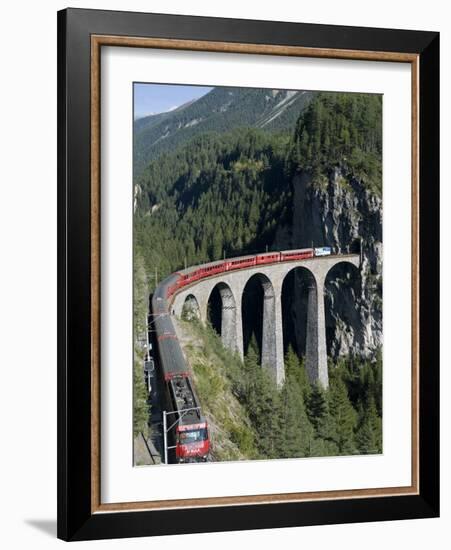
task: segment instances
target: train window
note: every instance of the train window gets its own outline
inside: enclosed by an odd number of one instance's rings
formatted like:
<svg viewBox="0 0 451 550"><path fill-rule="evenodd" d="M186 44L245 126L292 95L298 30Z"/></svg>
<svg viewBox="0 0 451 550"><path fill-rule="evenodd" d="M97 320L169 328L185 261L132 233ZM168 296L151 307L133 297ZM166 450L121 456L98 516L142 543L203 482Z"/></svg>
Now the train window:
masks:
<svg viewBox="0 0 451 550"><path fill-rule="evenodd" d="M178 442L181 444L187 444L199 442L208 439L208 433L206 428L201 428L203 429L184 431L178 433Z"/></svg>

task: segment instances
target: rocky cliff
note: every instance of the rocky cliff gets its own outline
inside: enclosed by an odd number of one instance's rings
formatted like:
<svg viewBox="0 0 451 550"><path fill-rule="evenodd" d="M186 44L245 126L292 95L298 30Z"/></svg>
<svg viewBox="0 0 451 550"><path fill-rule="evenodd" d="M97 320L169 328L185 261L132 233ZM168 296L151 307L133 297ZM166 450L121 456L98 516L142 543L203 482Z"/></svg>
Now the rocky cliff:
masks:
<svg viewBox="0 0 451 550"><path fill-rule="evenodd" d="M276 238L275 247L280 249L312 246L330 246L338 253L361 252L362 260L360 274L349 264L341 264L330 273L326 281L326 316L328 353L333 357L353 353L362 357L371 357L382 344L382 199L360 181L346 175L344 170L336 167L329 175L314 183L307 171L296 174L292 181L292 201L291 222L279 228ZM303 352L302 331L305 326L305 295L302 278L298 276L297 282L293 286L292 315L297 348Z"/></svg>

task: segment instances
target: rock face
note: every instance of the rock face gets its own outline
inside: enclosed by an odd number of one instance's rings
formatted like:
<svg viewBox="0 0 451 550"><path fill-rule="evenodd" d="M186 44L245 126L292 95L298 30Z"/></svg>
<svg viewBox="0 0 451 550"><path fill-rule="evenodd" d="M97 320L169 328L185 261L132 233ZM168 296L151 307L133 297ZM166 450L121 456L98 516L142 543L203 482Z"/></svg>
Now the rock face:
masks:
<svg viewBox="0 0 451 550"><path fill-rule="evenodd" d="M297 174L292 180L292 222L280 228L276 237L275 247L282 249L316 246L331 246L336 253L361 252L362 259L360 273L351 265L344 263L337 266L329 273L326 283L326 325L328 354L335 358L342 355L355 354L362 357L372 357L382 343L382 199L366 188L363 183L353 178L346 177L342 169L336 167L323 182L313 184L310 175L306 173ZM291 313L298 350L303 354L305 345L306 282L298 274L293 290Z"/></svg>

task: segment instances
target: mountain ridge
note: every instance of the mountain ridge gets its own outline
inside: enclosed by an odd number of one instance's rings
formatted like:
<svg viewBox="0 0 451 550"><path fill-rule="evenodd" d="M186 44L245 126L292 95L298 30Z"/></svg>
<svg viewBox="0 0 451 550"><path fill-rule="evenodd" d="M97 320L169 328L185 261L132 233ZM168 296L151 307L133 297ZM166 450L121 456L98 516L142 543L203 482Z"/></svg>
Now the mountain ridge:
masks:
<svg viewBox="0 0 451 550"><path fill-rule="evenodd" d="M151 161L157 158L164 152L171 151L187 142L194 137L206 132L225 132L241 127L256 127L270 132L287 130L292 131L299 114L310 100L313 92L294 90L281 90L273 89L217 87L198 99L188 102L173 110L141 118L134 121L134 173L135 179L140 176Z"/></svg>

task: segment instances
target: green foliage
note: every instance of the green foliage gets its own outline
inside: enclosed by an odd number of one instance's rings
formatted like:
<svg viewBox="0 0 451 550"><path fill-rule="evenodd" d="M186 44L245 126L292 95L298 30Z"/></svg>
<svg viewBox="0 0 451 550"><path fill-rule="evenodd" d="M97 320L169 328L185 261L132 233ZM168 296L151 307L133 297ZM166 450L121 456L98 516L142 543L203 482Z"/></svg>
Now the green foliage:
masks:
<svg viewBox="0 0 451 550"><path fill-rule="evenodd" d="M137 207L134 218L135 242L143 254L151 286L155 284L155 270L160 280L170 273L185 266L220 259L225 255L229 257L263 250L274 242L276 227L289 213L290 185L284 174L287 140L284 135L268 134L261 131L246 129L219 136L214 134L203 134L173 153L164 154L150 164L137 184L141 190L137 197Z"/></svg>
<svg viewBox="0 0 451 550"><path fill-rule="evenodd" d="M194 373L196 389L204 413L215 428L210 430L212 439L213 453L215 460L230 460L259 458L260 454L256 444L258 437L247 414L246 408L241 404L246 389L243 376L243 366L240 358L229 350L224 348L219 337L211 326L205 327L197 320L181 323L197 344L185 346L185 351Z"/></svg>
<svg viewBox="0 0 451 550"><path fill-rule="evenodd" d="M336 443L341 453L373 454L382 452L382 363L381 354L377 353L375 362L363 361L352 356L339 359L336 365L330 368L329 412L336 418L340 418L341 426L336 423L329 424L330 432L324 437ZM350 437L351 427L355 437Z"/></svg>
<svg viewBox="0 0 451 550"><path fill-rule="evenodd" d="M322 424L329 414L328 407L328 403L326 393L318 383L312 384L312 389L307 404L307 410L308 416L318 435L319 435Z"/></svg>
<svg viewBox="0 0 451 550"><path fill-rule="evenodd" d="M149 431L148 421L149 419L149 411L147 399L147 390L145 384L143 366L145 351L143 344L146 340L148 301L148 294L146 277L143 259L137 251L134 258L134 307L133 318L134 340L133 386L134 390L133 397L133 423L134 437L142 433L148 437Z"/></svg>
<svg viewBox="0 0 451 550"><path fill-rule="evenodd" d="M314 437L314 430L307 416L302 388L300 385L296 376L288 375L284 384L280 392L280 406L277 412L279 421L278 425L277 440L277 453L278 457L288 458L309 456L311 452L311 448Z"/></svg>
<svg viewBox="0 0 451 550"><path fill-rule="evenodd" d="M232 424L229 429L231 441L240 449L241 453L250 458L256 456L255 445L255 437L252 431L247 426Z"/></svg>
<svg viewBox="0 0 451 550"><path fill-rule="evenodd" d="M195 371L198 377L197 390L203 397L202 402L203 406L211 407L217 399L220 394L224 391L224 385L222 377L217 373L213 371L213 373L209 367L209 365L201 361L192 362L192 367Z"/></svg>
<svg viewBox="0 0 451 550"><path fill-rule="evenodd" d="M133 401L133 427L134 437L142 433L147 437L149 434L150 427L148 426L149 416L149 411L147 399L147 391L144 383L143 372L143 363L139 360L134 360L133 377L134 388Z"/></svg>
<svg viewBox="0 0 451 550"><path fill-rule="evenodd" d="M262 456L266 458L274 458L278 457L275 437L278 430L278 424L277 411L279 407L279 395L274 383L267 369L262 368L258 362L258 357L253 348L249 347L248 353L244 362L244 377L246 381L244 400L244 404L255 431L258 435L257 445Z"/></svg>
<svg viewBox="0 0 451 550"><path fill-rule="evenodd" d="M286 98L286 91L249 88L239 88L217 87L196 101L172 111L142 118L134 121L134 173L139 176L148 164L163 154L181 147L198 136L207 132L221 134L243 127L261 127L267 132L287 131L291 133L299 114L310 99L312 94L308 92L298 94L279 111L275 111L279 103ZM278 116L272 116L277 112Z"/></svg>
<svg viewBox="0 0 451 550"><path fill-rule="evenodd" d="M365 408L361 407L361 420L356 435L356 443L361 454L374 454L382 452L382 421L377 412L374 398L371 396Z"/></svg>
<svg viewBox="0 0 451 550"><path fill-rule="evenodd" d="M354 357L342 358L335 364L330 364L330 385L327 391L318 384L309 384L303 360L298 358L292 348L288 350L285 359L285 382L281 388L277 388L269 370L260 366L258 346L253 336L244 361L223 346L220 338L211 326L203 327L199 321L195 320L185 324L192 327L202 342L202 356L213 358L207 363L197 360L191 360L196 376L197 389L203 406L217 415L221 397L226 396L226 403L230 401L230 395L239 402L245 413L245 419L240 423L228 417L223 421L224 432L231 442L238 447L241 457L264 459L382 453L382 420L376 405L376 398L381 399L382 385L368 385L368 374L356 375L360 372L380 372L380 358L372 363L360 362ZM237 458L234 453L221 454L223 461ZM354 402L350 399L351 389L354 394ZM222 424L216 415L215 423Z"/></svg>
<svg viewBox="0 0 451 550"><path fill-rule="evenodd" d="M305 367L304 362L304 358L299 358L294 351L290 344L285 359L285 373L287 378L297 383L298 386L303 396L304 402L307 402L310 396L311 391L311 387Z"/></svg>
<svg viewBox="0 0 451 550"><path fill-rule="evenodd" d="M357 414L352 405L349 399L345 383L340 377L336 376L331 382L328 398L328 402L331 425L330 438L337 446L340 454L354 454L356 450L354 435L354 431L357 421Z"/></svg>
<svg viewBox="0 0 451 550"><path fill-rule="evenodd" d="M320 185L334 167L340 167L347 175L348 179L356 178L377 194L382 194L382 96L366 94L350 94L322 92L315 96L298 119L288 158L291 172L304 171L311 173L315 182ZM349 187L348 181L342 177L342 182Z"/></svg>

